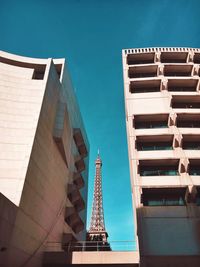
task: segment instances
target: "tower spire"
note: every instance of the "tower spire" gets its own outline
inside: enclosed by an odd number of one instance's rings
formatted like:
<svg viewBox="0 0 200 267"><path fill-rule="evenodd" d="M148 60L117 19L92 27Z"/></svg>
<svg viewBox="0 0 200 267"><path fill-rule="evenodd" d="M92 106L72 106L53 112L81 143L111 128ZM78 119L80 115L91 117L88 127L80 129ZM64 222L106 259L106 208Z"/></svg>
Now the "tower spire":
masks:
<svg viewBox="0 0 200 267"><path fill-rule="evenodd" d="M102 241L105 247L105 243L106 245L106 250L110 249L110 247L108 243L107 244L107 239L108 235L105 228L104 215L103 207L102 186L102 174L101 176L102 161L100 157L99 148L98 151L97 157L95 161L95 176L94 189L93 198L92 213L89 230L87 234L87 240L90 241Z"/></svg>

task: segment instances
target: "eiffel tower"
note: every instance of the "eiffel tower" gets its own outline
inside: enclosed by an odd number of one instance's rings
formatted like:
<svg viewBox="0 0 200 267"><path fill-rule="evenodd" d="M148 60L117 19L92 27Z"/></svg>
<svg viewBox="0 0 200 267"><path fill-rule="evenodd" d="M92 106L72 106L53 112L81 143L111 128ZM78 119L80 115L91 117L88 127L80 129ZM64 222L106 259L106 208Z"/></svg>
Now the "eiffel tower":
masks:
<svg viewBox="0 0 200 267"><path fill-rule="evenodd" d="M95 246L93 247L98 246L98 250L104 250L108 251L111 250L110 245L107 240L108 236L108 234L105 228L104 215L103 207L102 188L102 177L101 175L102 161L100 157L99 151L98 149L98 154L95 163L95 173L94 192L93 197L92 214L91 218L90 227L87 233L87 241L90 241L90 245ZM94 249L90 246L90 251Z"/></svg>

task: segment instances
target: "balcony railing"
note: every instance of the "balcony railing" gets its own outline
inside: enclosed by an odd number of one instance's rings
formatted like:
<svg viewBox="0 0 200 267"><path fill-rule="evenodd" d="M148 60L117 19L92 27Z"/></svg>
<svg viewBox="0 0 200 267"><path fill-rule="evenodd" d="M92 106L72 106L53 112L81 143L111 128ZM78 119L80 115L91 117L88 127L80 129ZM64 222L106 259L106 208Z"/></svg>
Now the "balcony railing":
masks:
<svg viewBox="0 0 200 267"><path fill-rule="evenodd" d="M200 103L195 102L195 103L178 102L172 102L172 108L178 108L182 109L180 108L187 109L199 109L200 107Z"/></svg>
<svg viewBox="0 0 200 267"><path fill-rule="evenodd" d="M200 143L196 142L197 143L191 142L192 143L188 142L183 142L183 149L188 150L200 150Z"/></svg>
<svg viewBox="0 0 200 267"><path fill-rule="evenodd" d="M168 91L177 92L192 92L196 91L196 87L168 87Z"/></svg>
<svg viewBox="0 0 200 267"><path fill-rule="evenodd" d="M73 251L90 251L109 251L111 250L107 250L108 246L108 243L112 251L135 251L137 246L136 243L136 241L110 241L106 242L100 241L93 242L95 241L78 241L76 242L71 242L64 244L60 242L47 242L46 246L46 250L49 251L59 251L63 249L66 251L70 252Z"/></svg>
<svg viewBox="0 0 200 267"><path fill-rule="evenodd" d="M183 197L178 197L180 196L175 197L171 198L173 197L169 197L165 196L167 197L156 198L148 199L145 200L143 204L145 205L143 206L183 206L185 205L185 201Z"/></svg>
<svg viewBox="0 0 200 267"><path fill-rule="evenodd" d="M136 129L149 129L164 128L168 128L168 126L167 122L148 122L150 123L146 122L139 122L137 123L137 122L135 123Z"/></svg>
<svg viewBox="0 0 200 267"><path fill-rule="evenodd" d="M142 189L141 202L145 206L182 206L186 204L185 197L187 188L185 187L173 188L168 187L162 188L155 187L157 188L144 188Z"/></svg>
<svg viewBox="0 0 200 267"><path fill-rule="evenodd" d="M150 146L149 144L149 146L145 144L144 144L140 146L139 145L137 150L140 151L146 151L161 150L173 150L173 147L172 146L158 145L152 145Z"/></svg>
<svg viewBox="0 0 200 267"><path fill-rule="evenodd" d="M156 77L157 75L157 73L138 73L134 72L136 73L130 72L129 74L129 78L139 78L152 77Z"/></svg>
<svg viewBox="0 0 200 267"><path fill-rule="evenodd" d="M189 174L192 175L196 176L200 176L200 169L198 168L192 168L189 170Z"/></svg>
<svg viewBox="0 0 200 267"><path fill-rule="evenodd" d="M191 72L174 72L164 71L164 75L167 76L177 77L190 76L191 74Z"/></svg>
<svg viewBox="0 0 200 267"><path fill-rule="evenodd" d="M155 170L141 170L140 173L141 176L174 176L178 175L178 170L164 170L159 169Z"/></svg>
<svg viewBox="0 0 200 267"><path fill-rule="evenodd" d="M179 121L178 119L177 125L178 127L187 128L200 128L200 121Z"/></svg>

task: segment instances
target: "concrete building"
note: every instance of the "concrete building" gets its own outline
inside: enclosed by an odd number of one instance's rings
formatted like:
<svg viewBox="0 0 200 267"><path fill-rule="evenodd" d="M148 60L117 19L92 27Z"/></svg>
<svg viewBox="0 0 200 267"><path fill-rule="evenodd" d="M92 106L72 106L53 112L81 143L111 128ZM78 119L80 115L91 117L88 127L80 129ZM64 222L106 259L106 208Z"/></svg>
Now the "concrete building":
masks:
<svg viewBox="0 0 200 267"><path fill-rule="evenodd" d="M56 250L63 251L71 240L86 240L86 215L87 195L88 159L89 145L71 82L64 59L40 59L21 57L0 51L0 267L9 267L29 266L38 267L42 266L43 252L48 249L48 244L57 243Z"/></svg>
<svg viewBox="0 0 200 267"><path fill-rule="evenodd" d="M188 48L143 48L141 49L126 49L122 51L123 57L124 91L125 99L127 135L129 155L131 183L136 222L136 233L139 243L140 262L142 267L195 267L200 266L200 139L200 49Z"/></svg>

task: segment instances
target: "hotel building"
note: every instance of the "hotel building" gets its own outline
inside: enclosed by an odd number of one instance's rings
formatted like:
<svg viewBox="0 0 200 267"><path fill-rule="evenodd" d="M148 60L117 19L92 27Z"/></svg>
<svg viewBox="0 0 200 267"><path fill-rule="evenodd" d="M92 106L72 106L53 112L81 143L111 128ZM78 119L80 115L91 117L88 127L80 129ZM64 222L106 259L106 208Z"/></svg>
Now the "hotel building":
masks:
<svg viewBox="0 0 200 267"><path fill-rule="evenodd" d="M17 56L0 51L0 267L7 267L37 267L42 266L44 251L48 250L49 244L57 244L53 250L62 251L66 249L71 241L86 240L86 216L87 196L89 145L74 92L65 61L64 59L40 59Z"/></svg>
<svg viewBox="0 0 200 267"><path fill-rule="evenodd" d="M200 266L200 77L200 49L188 48L144 48L140 49L126 49L122 51L123 63L124 87L127 134L130 168L131 185L133 197L133 203L136 223L135 227L139 245L140 263L142 267L195 267Z"/></svg>

